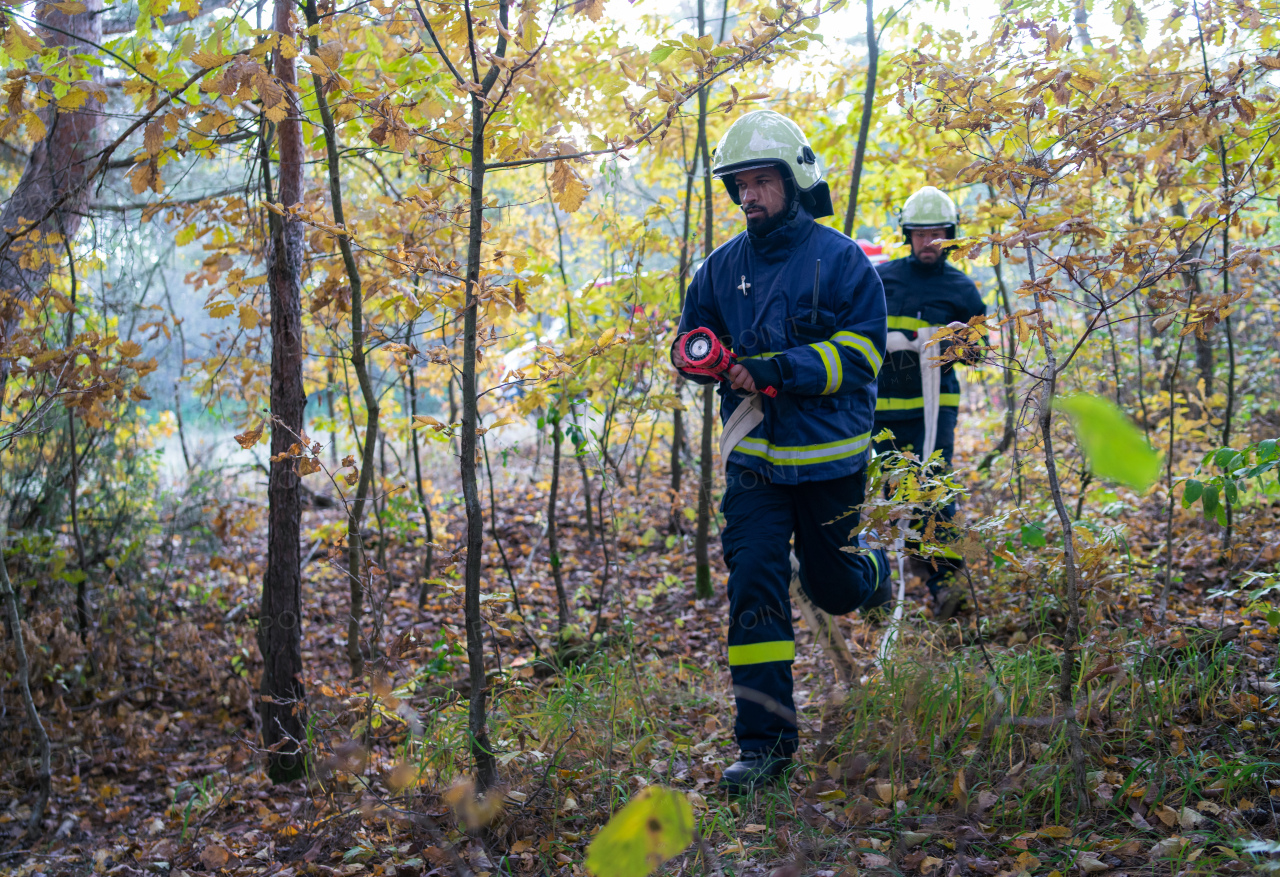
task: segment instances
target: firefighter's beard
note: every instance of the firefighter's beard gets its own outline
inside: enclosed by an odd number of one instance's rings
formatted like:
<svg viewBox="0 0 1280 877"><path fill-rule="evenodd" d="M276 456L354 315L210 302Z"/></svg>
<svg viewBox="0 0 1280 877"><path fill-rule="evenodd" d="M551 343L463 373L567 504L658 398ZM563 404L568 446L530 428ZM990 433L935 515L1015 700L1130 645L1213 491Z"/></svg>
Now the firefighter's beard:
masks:
<svg viewBox="0 0 1280 877"><path fill-rule="evenodd" d="M747 230L755 236L766 236L784 224L790 214L791 200L782 189L781 183L779 183L779 191L775 193L771 192L766 194L774 197L760 198L750 206L759 208L759 212L746 215ZM781 205L770 211L767 202Z"/></svg>

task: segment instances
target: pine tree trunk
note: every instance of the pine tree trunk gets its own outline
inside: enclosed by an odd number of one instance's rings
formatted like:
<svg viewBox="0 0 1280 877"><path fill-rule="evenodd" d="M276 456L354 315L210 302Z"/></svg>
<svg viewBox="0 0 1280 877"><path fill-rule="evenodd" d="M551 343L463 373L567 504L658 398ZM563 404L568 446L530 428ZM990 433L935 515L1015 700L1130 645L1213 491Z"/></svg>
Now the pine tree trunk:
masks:
<svg viewBox="0 0 1280 877"><path fill-rule="evenodd" d="M271 213L267 268L271 307L271 456L286 455L286 459L270 464L268 548L257 643L264 663L260 692L263 744L269 751L267 775L275 782L287 782L305 774L301 633L300 478L286 452L302 433L306 400L303 378L303 343L300 294L303 253L303 225ZM278 203L286 208L302 202L304 157L301 118L290 114L277 125L278 156ZM273 53L273 73L288 89L296 85L295 60L277 51ZM274 29L283 34L293 34L292 4L277 0L274 12Z"/></svg>

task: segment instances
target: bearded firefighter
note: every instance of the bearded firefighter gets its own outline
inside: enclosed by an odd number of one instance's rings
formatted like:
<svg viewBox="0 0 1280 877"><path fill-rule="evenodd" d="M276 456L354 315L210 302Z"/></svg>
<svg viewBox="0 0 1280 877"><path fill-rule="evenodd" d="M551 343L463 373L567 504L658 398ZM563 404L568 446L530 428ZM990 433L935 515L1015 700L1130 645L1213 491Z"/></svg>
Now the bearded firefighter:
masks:
<svg viewBox="0 0 1280 877"><path fill-rule="evenodd" d="M884 551L867 549L851 537L865 493L865 466L871 447L877 376L885 356L886 318L881 281L864 253L851 238L814 221L833 212L821 163L798 125L774 111L755 111L736 119L716 148L712 169L744 216L747 228L708 256L690 282L672 358L673 366L699 384L720 379L721 458L725 466L723 552L729 573L728 659L736 703L735 731L741 757L724 771L720 785L732 793L743 793L783 775L798 745L792 669L795 652L791 602L798 602L807 620L820 611L836 615L883 606L890 599L889 567ZM793 581L793 537L797 570Z"/></svg>
<svg viewBox="0 0 1280 877"><path fill-rule="evenodd" d="M910 451L921 457L938 450L947 470L951 469L960 393L954 362L977 363L984 352L977 344L947 340L936 346L928 346L932 333L947 326L956 330L987 311L974 282L948 261L949 241L956 237L960 218L954 201L937 187L924 186L906 201L899 216L900 227L911 252L908 256L877 265L886 300L889 352L879 377L874 431L890 430L893 436L877 442L876 452ZM963 557L948 544L946 528L934 531L941 537L926 560L930 569L926 583L932 599L934 617L942 621L954 615L963 603L963 589L957 586L956 575L964 566ZM956 510L952 501L935 517L950 522ZM943 363L936 361L950 347L956 356Z"/></svg>

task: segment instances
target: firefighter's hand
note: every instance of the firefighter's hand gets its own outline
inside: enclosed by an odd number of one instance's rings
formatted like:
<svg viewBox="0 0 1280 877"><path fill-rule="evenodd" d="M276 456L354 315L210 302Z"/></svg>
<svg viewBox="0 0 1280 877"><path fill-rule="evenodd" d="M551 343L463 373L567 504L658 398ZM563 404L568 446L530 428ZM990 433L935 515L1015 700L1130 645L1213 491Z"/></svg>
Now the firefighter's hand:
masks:
<svg viewBox="0 0 1280 877"><path fill-rule="evenodd" d="M735 364L729 368L727 375L734 390L740 390L750 393L756 392L757 388L754 380L750 372L740 364Z"/></svg>
<svg viewBox="0 0 1280 877"><path fill-rule="evenodd" d="M685 336L680 334L674 341L670 350L670 356L672 364L677 369L684 369L689 367L689 363L683 356L681 349L683 346L682 341Z"/></svg>

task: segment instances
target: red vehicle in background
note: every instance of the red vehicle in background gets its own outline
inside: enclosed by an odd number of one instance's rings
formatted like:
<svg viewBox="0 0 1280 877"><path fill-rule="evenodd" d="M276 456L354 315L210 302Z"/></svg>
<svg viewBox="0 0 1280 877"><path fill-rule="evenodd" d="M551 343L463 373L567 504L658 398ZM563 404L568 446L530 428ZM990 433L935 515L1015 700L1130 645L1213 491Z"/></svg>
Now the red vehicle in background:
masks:
<svg viewBox="0 0 1280 877"><path fill-rule="evenodd" d="M888 261L889 257L883 253L883 245L862 239L858 239L856 243L868 257L874 266L882 263Z"/></svg>

